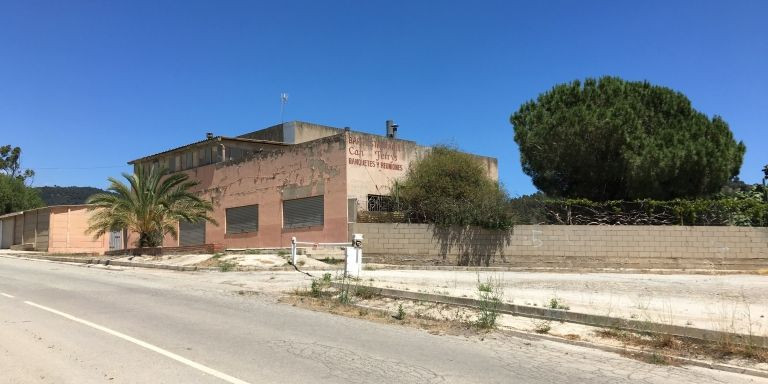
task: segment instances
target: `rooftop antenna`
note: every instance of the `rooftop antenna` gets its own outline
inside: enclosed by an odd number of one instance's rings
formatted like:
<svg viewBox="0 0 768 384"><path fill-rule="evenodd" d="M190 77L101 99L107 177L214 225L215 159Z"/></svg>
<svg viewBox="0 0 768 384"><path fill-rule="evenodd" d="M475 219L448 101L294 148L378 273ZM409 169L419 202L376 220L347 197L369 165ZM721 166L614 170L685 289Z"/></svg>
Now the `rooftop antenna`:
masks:
<svg viewBox="0 0 768 384"><path fill-rule="evenodd" d="M280 115L281 125L284 121L283 117L285 106L288 100L289 95L284 92L280 94L281 106L280 111Z"/></svg>

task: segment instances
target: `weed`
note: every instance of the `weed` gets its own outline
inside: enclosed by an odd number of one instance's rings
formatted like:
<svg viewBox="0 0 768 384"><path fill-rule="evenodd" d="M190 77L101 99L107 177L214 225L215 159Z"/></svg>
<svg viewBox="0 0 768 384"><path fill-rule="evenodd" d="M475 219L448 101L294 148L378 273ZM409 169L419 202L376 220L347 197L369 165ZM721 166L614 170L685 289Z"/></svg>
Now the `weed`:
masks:
<svg viewBox="0 0 768 384"><path fill-rule="evenodd" d="M552 309L565 310L570 310L570 307L563 302L562 299L556 298L558 297L554 297L550 299L548 307Z"/></svg>
<svg viewBox="0 0 768 384"><path fill-rule="evenodd" d="M703 356L720 360L725 360L733 358L744 358L759 363L768 362L768 350L750 345L737 344L732 341L711 342L692 339L687 339L659 333L639 333L613 329L605 329L594 332L599 337L615 339L627 345L650 349L655 354L660 351L666 354L674 354L697 358ZM675 363L674 359L670 359L661 353L655 357L653 355L642 357L642 361L657 364L668 364ZM663 358L663 362L656 361Z"/></svg>
<svg viewBox="0 0 768 384"><path fill-rule="evenodd" d="M477 288L479 292L482 292L491 293L493 289L493 287L490 281L489 282L483 283L479 282Z"/></svg>
<svg viewBox="0 0 768 384"><path fill-rule="evenodd" d="M352 301L351 300L349 296L349 288L347 287L346 289L342 289L339 293L338 297L338 301L342 304L348 304Z"/></svg>
<svg viewBox="0 0 768 384"><path fill-rule="evenodd" d="M396 315L394 315L394 318L401 321L405 319L406 315L406 313L403 307L401 302L398 307L398 309Z"/></svg>
<svg viewBox="0 0 768 384"><path fill-rule="evenodd" d="M349 283L349 279L345 278L343 278L341 284L338 295L338 301L342 304L348 304L351 302L350 291L351 284Z"/></svg>
<svg viewBox="0 0 768 384"><path fill-rule="evenodd" d="M534 321L534 332L538 333L539 334L544 334L548 333L551 329L551 321L546 320L544 321Z"/></svg>
<svg viewBox="0 0 768 384"><path fill-rule="evenodd" d="M499 315L499 308L501 304L503 296L503 287L501 283L501 279L495 279L491 277L487 278L486 282L480 282L478 274L478 283L477 287L479 299L479 313L475 324L478 328L485 329L493 329L496 325L496 321Z"/></svg>
<svg viewBox="0 0 768 384"><path fill-rule="evenodd" d="M331 273L324 273L322 278L323 282L328 283L332 282L331 281L332 276Z"/></svg>
<svg viewBox="0 0 768 384"><path fill-rule="evenodd" d="M247 254L252 255L256 254L260 254L260 251L256 249L246 249L244 253Z"/></svg>
<svg viewBox="0 0 768 384"><path fill-rule="evenodd" d="M212 257L214 259L219 259L225 254L221 253L214 253Z"/></svg>
<svg viewBox="0 0 768 384"><path fill-rule="evenodd" d="M670 359L667 357L659 354L655 352L652 353L646 356L644 360L648 363L658 365L670 365Z"/></svg>
<svg viewBox="0 0 768 384"><path fill-rule="evenodd" d="M230 261L226 261L220 260L218 264L218 267L221 272L228 272L236 268L237 264L237 263Z"/></svg>
<svg viewBox="0 0 768 384"><path fill-rule="evenodd" d="M283 257L289 254L290 253L284 250L280 250L277 252L277 256L282 257Z"/></svg>
<svg viewBox="0 0 768 384"><path fill-rule="evenodd" d="M313 297L321 297L323 293L323 289L322 284L321 282L315 279L313 279L310 286L310 292Z"/></svg>
<svg viewBox="0 0 768 384"><path fill-rule="evenodd" d="M363 285L361 286L356 286L354 291L354 295L359 298L367 300L377 297L379 295L376 289L373 287Z"/></svg>

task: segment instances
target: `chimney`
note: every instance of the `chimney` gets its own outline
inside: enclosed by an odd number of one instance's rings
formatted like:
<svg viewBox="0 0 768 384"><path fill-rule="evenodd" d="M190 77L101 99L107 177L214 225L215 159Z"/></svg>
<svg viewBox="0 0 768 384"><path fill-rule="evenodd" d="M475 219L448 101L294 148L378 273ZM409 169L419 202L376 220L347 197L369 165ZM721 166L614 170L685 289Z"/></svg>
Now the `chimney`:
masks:
<svg viewBox="0 0 768 384"><path fill-rule="evenodd" d="M206 139L209 140L213 139L214 137L213 133L211 132L207 132L206 135Z"/></svg>
<svg viewBox="0 0 768 384"><path fill-rule="evenodd" d="M387 120L386 123L386 136L389 138L396 138L396 133L399 126L391 120Z"/></svg>

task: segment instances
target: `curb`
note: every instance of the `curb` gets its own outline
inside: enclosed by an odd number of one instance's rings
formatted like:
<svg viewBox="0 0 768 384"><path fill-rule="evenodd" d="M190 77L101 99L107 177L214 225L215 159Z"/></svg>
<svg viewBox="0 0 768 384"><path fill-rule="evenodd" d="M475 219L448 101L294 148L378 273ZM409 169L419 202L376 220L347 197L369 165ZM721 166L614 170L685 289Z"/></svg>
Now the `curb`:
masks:
<svg viewBox="0 0 768 384"><path fill-rule="evenodd" d="M737 344L768 347L768 338L761 336L752 336L705 329L627 319L562 310L505 303L499 303L498 312L512 315L579 324L638 332L665 334L686 338L715 342L726 340ZM379 295L387 297L439 303L474 308L481 308L482 302L477 299L399 290L367 286L376 291ZM342 284L337 282L333 282L330 284L336 288L341 288Z"/></svg>
<svg viewBox="0 0 768 384"><path fill-rule="evenodd" d="M0 257L34 260L41 260L57 262L100 265L110 266L133 267L155 269L160 269L180 271L190 271L207 270L194 266L177 266L156 264L127 262L110 259L86 258L63 257L53 256L19 255L0 255Z"/></svg>
<svg viewBox="0 0 768 384"><path fill-rule="evenodd" d="M597 344L579 340L571 340L555 336L532 333L519 330L509 329L499 329L500 332L513 335L513 336L525 339L535 339L542 340L598 350L623 355L629 353L649 358L660 356L683 365L689 365L721 371L764 378L768 378L768 371L712 362L650 352L635 348L619 347ZM383 309L354 304L347 304L352 306L381 313L387 315L391 315L391 312Z"/></svg>
<svg viewBox="0 0 768 384"><path fill-rule="evenodd" d="M756 270L724 270L702 269L644 269L622 268L550 268L544 267L540 268L524 267L500 267L466 266L434 265L409 265L368 263L364 263L363 270L424 270L447 271L470 271L474 272L478 271L489 272L530 272L553 273L579 273L577 274L589 273L643 274L674 275L752 275L758 274Z"/></svg>
<svg viewBox="0 0 768 384"><path fill-rule="evenodd" d="M507 332L519 337L535 338L587 348L595 349L619 354L630 353L647 357L660 356L685 365L689 365L716 370L765 378L768 378L768 371L761 370L699 360L676 356L660 354L634 348L618 347L596 344L578 340L570 340L554 336L535 334L517 330L504 329L502 332Z"/></svg>
<svg viewBox="0 0 768 384"><path fill-rule="evenodd" d="M73 257L57 256L31 255L2 254L0 257L19 259L36 260L94 265L144 268L151 269L158 269L187 272L216 272L221 270L219 268L211 267L183 266L178 266L161 264L143 263L124 261L119 261L114 259L104 258ZM293 266L289 266L272 267L274 268L252 269L247 268L241 269L233 269L232 272L262 272L285 271L294 271ZM327 269L318 269L318 271L333 271L339 268Z"/></svg>

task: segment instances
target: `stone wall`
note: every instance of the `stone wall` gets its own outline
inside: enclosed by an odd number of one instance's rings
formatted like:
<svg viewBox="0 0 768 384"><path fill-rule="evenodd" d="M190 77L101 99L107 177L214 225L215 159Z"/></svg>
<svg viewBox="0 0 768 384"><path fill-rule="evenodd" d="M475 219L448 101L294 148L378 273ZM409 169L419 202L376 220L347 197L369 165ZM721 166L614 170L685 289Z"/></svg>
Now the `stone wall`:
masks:
<svg viewBox="0 0 768 384"><path fill-rule="evenodd" d="M768 228L736 227L640 226L596 226L520 225L509 231L496 231L473 228L464 229L458 228L444 229L425 224L375 223L357 223L352 225L351 232L365 234L364 255L367 262L397 264L428 265L473 265L521 268L603 268L752 270L768 268Z"/></svg>

